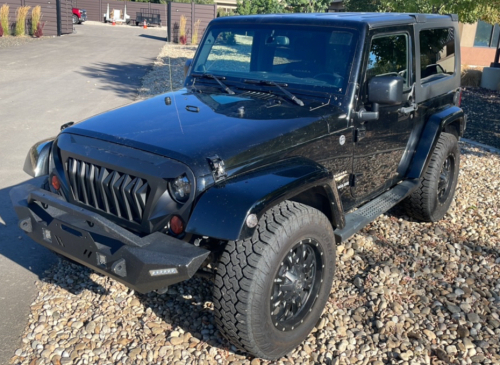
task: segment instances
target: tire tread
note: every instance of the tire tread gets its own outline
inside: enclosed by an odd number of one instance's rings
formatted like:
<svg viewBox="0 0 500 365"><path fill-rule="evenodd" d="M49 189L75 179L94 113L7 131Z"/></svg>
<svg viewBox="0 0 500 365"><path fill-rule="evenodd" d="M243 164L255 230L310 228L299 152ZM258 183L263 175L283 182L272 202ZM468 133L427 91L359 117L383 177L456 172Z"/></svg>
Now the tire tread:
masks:
<svg viewBox="0 0 500 365"><path fill-rule="evenodd" d="M422 177L419 187L407 198L403 202L404 208L410 216L421 221L435 221L430 205L430 200L433 196L432 185L432 180L436 178L433 176L434 170L441 167L437 165L440 164L449 147L457 144L457 140L455 136L451 134L442 132L440 136L432 155L429 164Z"/></svg>
<svg viewBox="0 0 500 365"><path fill-rule="evenodd" d="M239 241L229 241L218 263L218 272L216 276L214 288L214 309L216 322L222 334L239 349L261 357L266 357L255 344L249 329L249 324L244 321L247 309L249 307L250 289L252 278L259 274L264 274L258 268L258 264L265 249L270 248L276 253L278 249L271 244L273 234L280 230L288 228L287 221L291 219L300 219L301 214L314 214L324 216L317 219L327 219L322 213L311 207L293 201L285 201L270 209L261 220L254 234L251 238Z"/></svg>

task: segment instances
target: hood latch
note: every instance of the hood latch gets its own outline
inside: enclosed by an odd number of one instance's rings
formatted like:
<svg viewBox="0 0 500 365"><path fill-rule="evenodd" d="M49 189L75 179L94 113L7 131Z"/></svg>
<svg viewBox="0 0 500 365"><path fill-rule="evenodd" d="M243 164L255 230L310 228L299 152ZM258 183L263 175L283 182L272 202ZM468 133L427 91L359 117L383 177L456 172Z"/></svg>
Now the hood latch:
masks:
<svg viewBox="0 0 500 365"><path fill-rule="evenodd" d="M220 182L219 181L224 179L227 175L225 168L224 161L217 155L213 155L215 156L209 157L207 159L213 174L215 181L216 182Z"/></svg>

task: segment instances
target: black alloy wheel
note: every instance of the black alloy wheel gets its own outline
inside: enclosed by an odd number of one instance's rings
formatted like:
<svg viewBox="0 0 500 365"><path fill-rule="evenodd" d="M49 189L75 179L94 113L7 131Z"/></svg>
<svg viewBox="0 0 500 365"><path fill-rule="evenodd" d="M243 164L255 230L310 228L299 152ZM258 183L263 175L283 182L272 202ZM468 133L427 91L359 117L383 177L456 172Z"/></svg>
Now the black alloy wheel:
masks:
<svg viewBox="0 0 500 365"><path fill-rule="evenodd" d="M451 188L453 179L455 166L454 159L453 155L449 155L444 162L441 171L439 179L438 188L438 198L440 203L443 204L448 196Z"/></svg>
<svg viewBox="0 0 500 365"><path fill-rule="evenodd" d="M323 253L319 248L319 243L315 240L310 238L301 241L293 248L289 252L281 263L274 279L274 283L270 303L271 319L277 329L283 331L294 330L295 327L301 324L316 300L321 286L323 267L322 257Z"/></svg>

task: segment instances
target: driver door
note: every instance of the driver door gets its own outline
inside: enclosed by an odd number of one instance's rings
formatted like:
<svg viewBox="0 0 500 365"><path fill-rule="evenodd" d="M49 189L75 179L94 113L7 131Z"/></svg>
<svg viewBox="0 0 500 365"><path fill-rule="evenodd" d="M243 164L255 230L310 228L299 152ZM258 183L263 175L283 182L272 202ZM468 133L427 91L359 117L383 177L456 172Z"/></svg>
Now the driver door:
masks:
<svg viewBox="0 0 500 365"><path fill-rule="evenodd" d="M403 157L413 126L413 114L405 115L399 112L404 103L401 105L379 105L379 119L369 121L355 120L355 141L351 192L357 204L369 200L396 183L401 177L397 170ZM404 79L403 100L407 100L411 90L412 66L411 50L412 40L411 28L405 29L399 28L397 32L385 33L373 33L366 63L366 71L362 76L363 84L359 109L371 110L372 106L367 99L367 85L372 78L386 75L393 76L399 76Z"/></svg>

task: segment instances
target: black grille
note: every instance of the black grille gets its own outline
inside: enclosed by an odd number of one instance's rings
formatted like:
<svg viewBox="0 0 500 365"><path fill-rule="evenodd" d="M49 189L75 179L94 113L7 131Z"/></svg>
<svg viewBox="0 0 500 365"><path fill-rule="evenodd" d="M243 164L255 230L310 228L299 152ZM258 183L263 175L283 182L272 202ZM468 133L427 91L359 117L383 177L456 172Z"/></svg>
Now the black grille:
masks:
<svg viewBox="0 0 500 365"><path fill-rule="evenodd" d="M144 210L150 190L148 183L145 179L133 176L69 157L67 166L70 186L74 199L79 202L89 206L117 216L121 218L140 223L142 220Z"/></svg>

